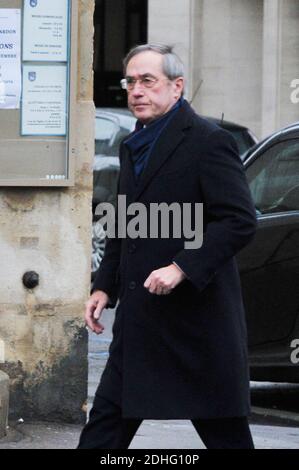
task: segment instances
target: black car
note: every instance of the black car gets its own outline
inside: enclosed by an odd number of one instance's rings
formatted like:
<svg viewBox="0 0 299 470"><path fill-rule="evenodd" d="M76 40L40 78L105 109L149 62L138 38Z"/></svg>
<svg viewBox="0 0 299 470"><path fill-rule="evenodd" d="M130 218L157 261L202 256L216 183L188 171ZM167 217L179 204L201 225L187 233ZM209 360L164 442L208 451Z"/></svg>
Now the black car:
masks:
<svg viewBox="0 0 299 470"><path fill-rule="evenodd" d="M240 156L251 149L258 141L257 137L253 133L251 130L246 127L239 124L222 119L212 118L214 117L201 116L209 121L230 132L234 137L236 141L239 151Z"/></svg>
<svg viewBox="0 0 299 470"><path fill-rule="evenodd" d="M254 241L237 256L247 317L251 375L252 380L283 382L299 382L299 365L296 359L299 355L299 313L299 122L274 134L255 146L243 156L246 173L257 212L258 228ZM296 345L298 355L294 354Z"/></svg>

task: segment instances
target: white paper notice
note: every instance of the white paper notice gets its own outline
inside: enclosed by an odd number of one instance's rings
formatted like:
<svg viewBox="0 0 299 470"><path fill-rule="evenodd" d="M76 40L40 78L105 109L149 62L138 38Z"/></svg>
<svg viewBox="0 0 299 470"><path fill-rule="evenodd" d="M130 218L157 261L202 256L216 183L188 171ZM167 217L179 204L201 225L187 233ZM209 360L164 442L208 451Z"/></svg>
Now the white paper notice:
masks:
<svg viewBox="0 0 299 470"><path fill-rule="evenodd" d="M27 64L23 66L23 83L22 106L22 135L66 135L67 109L67 65L31 65Z"/></svg>
<svg viewBox="0 0 299 470"><path fill-rule="evenodd" d="M68 57L67 50L68 44L68 22L69 0L24 0L23 57L23 61L59 61L66 62Z"/></svg>
<svg viewBox="0 0 299 470"><path fill-rule="evenodd" d="M20 50L21 13L20 9L0 9L0 109L14 109L19 108L21 89L21 73Z"/></svg>

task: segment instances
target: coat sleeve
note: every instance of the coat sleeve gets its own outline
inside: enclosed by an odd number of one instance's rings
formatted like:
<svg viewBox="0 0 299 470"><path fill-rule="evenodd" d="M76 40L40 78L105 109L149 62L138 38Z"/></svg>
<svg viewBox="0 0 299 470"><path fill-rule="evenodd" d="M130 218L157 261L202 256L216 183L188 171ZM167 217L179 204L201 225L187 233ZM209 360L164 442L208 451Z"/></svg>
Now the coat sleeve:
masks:
<svg viewBox="0 0 299 470"><path fill-rule="evenodd" d="M203 198L204 230L202 247L195 249L185 249L181 251L173 258L173 262L185 273L187 277L200 291L204 289L221 267L251 241L256 231L256 215L245 173L244 168L238 153L237 146L233 137L226 131L217 129L207 137L202 152L198 157L199 167L199 183Z"/></svg>

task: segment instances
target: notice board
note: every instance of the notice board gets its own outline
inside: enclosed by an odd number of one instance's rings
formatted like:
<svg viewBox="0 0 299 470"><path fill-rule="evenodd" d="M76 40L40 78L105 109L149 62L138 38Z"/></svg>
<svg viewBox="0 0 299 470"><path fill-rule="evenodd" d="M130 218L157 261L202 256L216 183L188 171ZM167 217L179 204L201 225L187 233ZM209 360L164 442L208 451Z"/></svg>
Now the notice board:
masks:
<svg viewBox="0 0 299 470"><path fill-rule="evenodd" d="M77 47L78 9L77 0L0 0L0 186L69 186L74 184L73 166L76 147L74 137L77 64Z"/></svg>

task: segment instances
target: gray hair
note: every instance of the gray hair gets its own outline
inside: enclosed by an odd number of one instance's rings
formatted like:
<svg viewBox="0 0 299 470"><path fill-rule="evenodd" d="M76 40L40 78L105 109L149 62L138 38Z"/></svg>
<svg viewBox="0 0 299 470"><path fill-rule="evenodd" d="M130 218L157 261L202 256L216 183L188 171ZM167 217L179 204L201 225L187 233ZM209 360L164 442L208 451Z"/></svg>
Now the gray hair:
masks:
<svg viewBox="0 0 299 470"><path fill-rule="evenodd" d="M169 80L173 80L179 77L184 77L184 65L183 63L177 54L173 52L174 47L169 45L165 45L157 43L150 43L137 46L130 50L123 61L124 71L125 74L129 62L133 57L143 52L150 51L158 53L163 56L163 72Z"/></svg>

